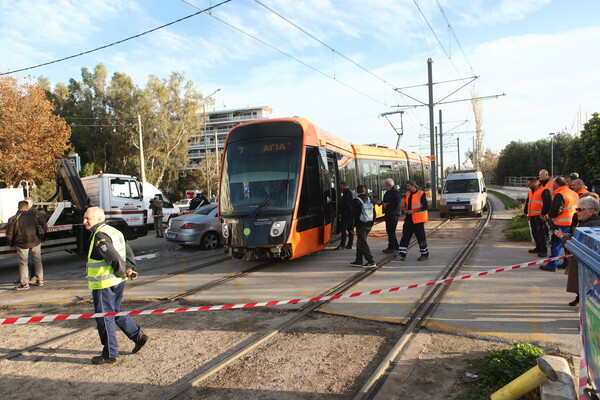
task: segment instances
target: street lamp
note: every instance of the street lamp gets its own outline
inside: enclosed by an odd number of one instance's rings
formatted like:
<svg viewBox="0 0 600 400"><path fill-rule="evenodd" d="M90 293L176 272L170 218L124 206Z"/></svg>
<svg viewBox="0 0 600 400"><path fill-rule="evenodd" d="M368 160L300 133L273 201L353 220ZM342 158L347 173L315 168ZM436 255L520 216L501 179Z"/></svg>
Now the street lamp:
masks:
<svg viewBox="0 0 600 400"><path fill-rule="evenodd" d="M553 169L554 165L553 142L553 135L554 137L555 133L549 133L549 134L551 138L551 178L554 177L554 173Z"/></svg>
<svg viewBox="0 0 600 400"><path fill-rule="evenodd" d="M203 131L204 141L205 153L204 155L205 169L206 185L208 189L209 198L212 197L211 190L209 183L208 162L208 153L206 129L206 120L207 118L205 106L206 104L206 100L214 95L222 89L219 88L209 95L204 97L202 105L203 105L203 124L204 126ZM215 152L217 151L216 136L215 134Z"/></svg>

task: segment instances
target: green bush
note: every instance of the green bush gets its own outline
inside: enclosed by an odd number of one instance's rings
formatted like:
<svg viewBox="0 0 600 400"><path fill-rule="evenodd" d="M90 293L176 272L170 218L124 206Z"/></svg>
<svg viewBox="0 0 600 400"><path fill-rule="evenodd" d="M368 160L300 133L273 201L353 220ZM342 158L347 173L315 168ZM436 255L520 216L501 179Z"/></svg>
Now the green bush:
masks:
<svg viewBox="0 0 600 400"><path fill-rule="evenodd" d="M488 189L487 191L491 194L498 198L504 205L507 210L509 210L522 209L521 202L510 197L506 195L496 191Z"/></svg>
<svg viewBox="0 0 600 400"><path fill-rule="evenodd" d="M508 232L506 236L509 240L514 241L522 242L531 241L531 236L529 227L522 227L524 228L515 229Z"/></svg>
<svg viewBox="0 0 600 400"><path fill-rule="evenodd" d="M498 350L489 350L484 357L473 361L471 366L475 371L479 378L469 383L469 387L465 393L457 398L461 400L470 400L489 399L491 395L496 391L512 381L536 365L538 357L545 354L543 350L528 343L522 343L514 342L512 349Z"/></svg>
<svg viewBox="0 0 600 400"><path fill-rule="evenodd" d="M520 216L522 215L517 215L512 218L512 219L508 226L509 229L517 229L529 226L529 222L527 218Z"/></svg>

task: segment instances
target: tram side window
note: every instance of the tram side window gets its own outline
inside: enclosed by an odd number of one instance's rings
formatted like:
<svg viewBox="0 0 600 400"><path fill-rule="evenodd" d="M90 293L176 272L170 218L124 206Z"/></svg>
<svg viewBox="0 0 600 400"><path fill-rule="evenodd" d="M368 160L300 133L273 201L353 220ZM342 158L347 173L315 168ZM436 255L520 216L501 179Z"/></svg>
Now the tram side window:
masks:
<svg viewBox="0 0 600 400"><path fill-rule="evenodd" d="M323 210L324 208L320 175L319 158L318 149L309 147L306 150L306 155L305 168L301 191L298 215L298 231L303 231L323 224Z"/></svg>
<svg viewBox="0 0 600 400"><path fill-rule="evenodd" d="M401 161L399 162L394 162L392 170L393 170L393 177L396 187L400 189L401 191L405 189L408 174L407 167L407 161Z"/></svg>
<svg viewBox="0 0 600 400"><path fill-rule="evenodd" d="M379 180L381 185L378 192L380 195L380 199L383 199L383 196L386 190L384 186L381 183L382 182L386 179L390 178L394 180L394 184L396 184L396 182L392 168L392 166L388 164L384 164L383 162L380 162L379 169Z"/></svg>
<svg viewBox="0 0 600 400"><path fill-rule="evenodd" d="M360 170L360 175L358 184L364 184L366 188L368 193L373 196L373 200L379 200L378 166L376 161L372 160L359 160Z"/></svg>
<svg viewBox="0 0 600 400"><path fill-rule="evenodd" d="M349 187L354 191L357 184L357 174L355 161L352 161L345 166L340 168L339 169L340 181L344 181L348 183Z"/></svg>
<svg viewBox="0 0 600 400"><path fill-rule="evenodd" d="M421 162L417 161L409 161L409 175L410 179L415 181L417 184L419 188L423 188L425 183L424 181L423 166Z"/></svg>
<svg viewBox="0 0 600 400"><path fill-rule="evenodd" d="M432 185L431 184L431 168L430 164L425 164L424 162L423 166L424 174L424 188L427 189L431 189Z"/></svg>

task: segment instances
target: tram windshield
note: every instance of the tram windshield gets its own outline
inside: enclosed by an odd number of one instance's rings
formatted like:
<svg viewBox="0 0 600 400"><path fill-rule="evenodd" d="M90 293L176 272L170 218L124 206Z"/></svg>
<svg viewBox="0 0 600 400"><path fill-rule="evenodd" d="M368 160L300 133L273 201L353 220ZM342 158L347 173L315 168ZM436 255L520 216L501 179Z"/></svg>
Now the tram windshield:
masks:
<svg viewBox="0 0 600 400"><path fill-rule="evenodd" d="M302 143L300 138L276 138L272 137L241 141L229 144L225 155L220 192L221 213L226 215L241 214L249 214L255 217L265 214L293 209L297 191L297 184L301 154Z"/></svg>
<svg viewBox="0 0 600 400"><path fill-rule="evenodd" d="M443 193L447 193L451 194L456 193L475 193L479 192L479 184L477 179L460 179L458 180L448 180L445 185Z"/></svg>

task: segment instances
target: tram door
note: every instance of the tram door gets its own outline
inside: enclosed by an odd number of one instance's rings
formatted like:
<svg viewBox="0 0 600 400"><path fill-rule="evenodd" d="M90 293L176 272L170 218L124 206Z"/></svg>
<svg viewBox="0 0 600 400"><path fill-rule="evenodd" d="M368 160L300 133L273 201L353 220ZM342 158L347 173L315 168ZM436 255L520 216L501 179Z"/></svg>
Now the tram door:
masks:
<svg viewBox="0 0 600 400"><path fill-rule="evenodd" d="M327 232L324 232L323 243L325 243L331 240L331 232L337 232L337 219L339 203L338 175L337 164L337 158L335 153L329 150L320 147L321 162L322 170L322 182L325 201L324 208L324 226L331 224L331 231Z"/></svg>

